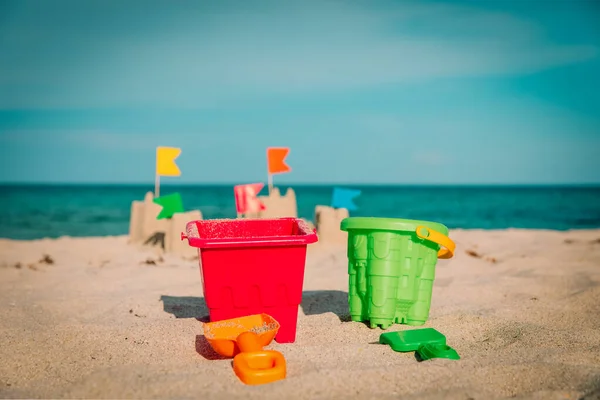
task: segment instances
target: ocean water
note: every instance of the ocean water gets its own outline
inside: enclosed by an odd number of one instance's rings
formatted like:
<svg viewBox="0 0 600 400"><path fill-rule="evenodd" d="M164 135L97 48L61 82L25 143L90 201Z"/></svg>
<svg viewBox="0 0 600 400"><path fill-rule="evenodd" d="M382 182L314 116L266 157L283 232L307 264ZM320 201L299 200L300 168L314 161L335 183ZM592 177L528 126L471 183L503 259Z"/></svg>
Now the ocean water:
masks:
<svg viewBox="0 0 600 400"><path fill-rule="evenodd" d="M354 200L359 210L351 212L351 216L395 217L441 222L451 228L482 229L526 228L558 230L600 228L600 187L547 187L498 187L472 186L468 187L434 186L354 186L343 186L361 190L361 195ZM1 185L0 190L0 237L18 239L35 239L47 237L124 235L128 233L131 201L142 200L146 192L154 189L150 185ZM232 185L222 186L166 186L161 186L161 195L177 192L181 193L186 210L200 209L205 218L232 218L236 216ZM330 205L333 186L292 185L297 195L299 216L313 221L315 205ZM288 186L282 185L280 189L283 194Z"/></svg>

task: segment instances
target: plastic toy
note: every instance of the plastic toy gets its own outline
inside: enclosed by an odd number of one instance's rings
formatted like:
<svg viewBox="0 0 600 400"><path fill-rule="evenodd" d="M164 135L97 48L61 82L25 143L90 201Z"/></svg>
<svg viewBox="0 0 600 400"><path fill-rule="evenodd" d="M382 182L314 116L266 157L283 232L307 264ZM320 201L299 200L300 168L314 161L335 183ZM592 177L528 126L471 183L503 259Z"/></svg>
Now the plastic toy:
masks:
<svg viewBox="0 0 600 400"><path fill-rule="evenodd" d="M295 218L277 218L275 219L231 219L190 221L186 227L186 234L182 234L182 240L187 238L189 245L199 249L200 268L205 299L209 312L211 321L216 321L263 313L271 315L282 325L274 339L280 343L290 343L295 341L298 311L298 307L301 303L307 245L318 241L316 230L311 230L303 220Z"/></svg>
<svg viewBox="0 0 600 400"><path fill-rule="evenodd" d="M254 385L264 384L284 379L286 375L286 361L281 353L273 350L263 350L264 346L270 344L280 327L279 323L268 314L258 314L245 317L214 322L204 323L204 334L208 342L217 353L228 358L233 357L233 369L240 380L245 384Z"/></svg>
<svg viewBox="0 0 600 400"><path fill-rule="evenodd" d="M422 361L434 358L445 358L457 360L461 358L454 349L446 345L446 337L438 331L432 328L410 330L384 333L380 335L379 342L383 344L388 344L394 351L401 352L405 352L416 351Z"/></svg>
<svg viewBox="0 0 600 400"><path fill-rule="evenodd" d="M461 359L456 350L446 345L439 345L427 344L419 347L417 352L421 360L427 360L435 358L443 358L455 360Z"/></svg>
<svg viewBox="0 0 600 400"><path fill-rule="evenodd" d="M438 258L452 258L456 244L448 237L448 228L440 223L402 219L351 217L341 221L341 230L348 231L349 288L349 307L352 321L370 321L370 328L378 326L385 330L395 323L402 323L415 326L423 325L428 318L431 301L433 281L435 276L435 268Z"/></svg>
<svg viewBox="0 0 600 400"><path fill-rule="evenodd" d="M417 329L384 333L380 335L379 342L383 344L388 344L395 352L405 352L416 351L420 346L425 344L438 345L446 344L446 339L444 335L438 331L432 328L426 328L422 329Z"/></svg>

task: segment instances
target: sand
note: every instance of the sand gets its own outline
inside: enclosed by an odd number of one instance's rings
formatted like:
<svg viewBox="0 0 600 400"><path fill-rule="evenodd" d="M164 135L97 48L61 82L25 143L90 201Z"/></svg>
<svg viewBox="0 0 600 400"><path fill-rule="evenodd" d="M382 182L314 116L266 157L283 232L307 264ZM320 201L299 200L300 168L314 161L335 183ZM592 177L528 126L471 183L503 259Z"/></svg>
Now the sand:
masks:
<svg viewBox="0 0 600 400"><path fill-rule="evenodd" d="M198 318L207 316L197 261L157 255L151 250L128 246L126 237L90 238L67 238L26 242L0 240L0 396L6 398L135 398L318 399L322 398L491 399L498 398L557 399L600 398L600 231L454 231L450 233L457 243L456 258L438 261L430 318L426 325L442 332L461 357L458 361L437 359L418 363L413 353L398 353L376 342L383 331L347 319L347 267L344 247L311 246L307 260L303 301L299 314L297 341L293 344L274 344L269 347L281 351L287 360L288 377L283 381L261 386L245 386L234 376L230 360L220 359L207 347ZM412 329L403 325L394 325L390 330Z"/></svg>

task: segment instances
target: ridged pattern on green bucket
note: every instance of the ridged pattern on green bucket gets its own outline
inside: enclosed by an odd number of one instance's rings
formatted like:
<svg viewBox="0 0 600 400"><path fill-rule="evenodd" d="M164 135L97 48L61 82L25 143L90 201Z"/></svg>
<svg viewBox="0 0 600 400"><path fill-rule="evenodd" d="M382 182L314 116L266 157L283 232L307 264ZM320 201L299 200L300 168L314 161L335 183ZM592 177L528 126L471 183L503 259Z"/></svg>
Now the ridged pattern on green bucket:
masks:
<svg viewBox="0 0 600 400"><path fill-rule="evenodd" d="M369 321L372 328L379 326L386 329L394 323L402 323L415 326L423 325L428 319L439 246L416 236L413 231L386 231L362 229L348 229L349 291L349 307L352 321Z"/></svg>

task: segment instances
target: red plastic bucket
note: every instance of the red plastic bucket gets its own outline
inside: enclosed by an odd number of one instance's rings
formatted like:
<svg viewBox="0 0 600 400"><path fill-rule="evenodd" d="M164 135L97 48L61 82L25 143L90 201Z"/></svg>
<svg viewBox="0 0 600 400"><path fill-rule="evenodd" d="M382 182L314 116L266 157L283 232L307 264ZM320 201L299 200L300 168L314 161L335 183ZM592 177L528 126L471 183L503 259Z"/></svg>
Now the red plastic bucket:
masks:
<svg viewBox="0 0 600 400"><path fill-rule="evenodd" d="M297 323L298 307L301 304L307 245L318 241L316 230L311 230L303 220L295 218L279 218L275 219L227 219L190 221L186 227L186 235L182 233L182 240L187 238L189 245L199 249L199 261L204 294L211 322L263 313L270 315L279 322L280 328L275 340L280 343L290 343L295 341Z"/></svg>

